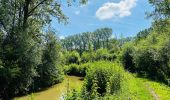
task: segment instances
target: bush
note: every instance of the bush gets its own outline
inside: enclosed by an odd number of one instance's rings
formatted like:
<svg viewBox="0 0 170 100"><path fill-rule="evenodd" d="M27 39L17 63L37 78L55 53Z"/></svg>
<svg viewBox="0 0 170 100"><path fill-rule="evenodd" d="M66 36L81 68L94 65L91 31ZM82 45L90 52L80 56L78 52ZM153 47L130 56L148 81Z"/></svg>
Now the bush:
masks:
<svg viewBox="0 0 170 100"><path fill-rule="evenodd" d="M87 64L76 65L78 64L71 64L67 66L64 66L64 70L65 74L72 75L80 76L84 77L86 74L86 70L89 65L89 63L85 63Z"/></svg>
<svg viewBox="0 0 170 100"><path fill-rule="evenodd" d="M114 53L110 53L106 50L108 49L99 49L95 52L83 52L81 59L81 62L84 63L97 61L102 60L107 60L112 61L116 59L116 55Z"/></svg>
<svg viewBox="0 0 170 100"><path fill-rule="evenodd" d="M117 58L115 54L108 54L106 58L108 61L112 61L116 59Z"/></svg>
<svg viewBox="0 0 170 100"><path fill-rule="evenodd" d="M78 69L79 69L79 65L75 64L71 64L69 65L64 67L64 70L66 74L71 75L75 75L79 74Z"/></svg>
<svg viewBox="0 0 170 100"><path fill-rule="evenodd" d="M100 59L106 60L107 55L109 54L107 50L108 49L99 49L96 51L96 55L95 59L98 60L102 60Z"/></svg>
<svg viewBox="0 0 170 100"><path fill-rule="evenodd" d="M74 89L70 91L67 91L69 92L65 95L64 96L64 100L81 100L81 97L79 96L81 96L79 92Z"/></svg>
<svg viewBox="0 0 170 100"><path fill-rule="evenodd" d="M79 64L80 62L80 56L78 52L76 51L71 51L73 52L68 52L66 55L66 64Z"/></svg>
<svg viewBox="0 0 170 100"><path fill-rule="evenodd" d="M169 79L170 77L170 67L169 63L170 59L170 41L169 34L164 32L160 34L158 34L156 30L154 31L145 37L145 39L137 39L124 45L121 54L121 60L125 69L126 69L132 72L136 72L139 74L137 75L145 76L151 79L162 82L167 83L167 79Z"/></svg>
<svg viewBox="0 0 170 100"><path fill-rule="evenodd" d="M168 67L169 69L170 67L169 63L170 65L170 40L168 40L163 46L161 50L160 49L160 54L163 59L165 65L166 64ZM170 69L169 70L170 72ZM170 76L170 75L169 74L169 76Z"/></svg>
<svg viewBox="0 0 170 100"><path fill-rule="evenodd" d="M96 52L95 60L97 61L101 60L105 60L114 61L112 60L116 59L116 55L113 53L109 53L107 49L98 49Z"/></svg>
<svg viewBox="0 0 170 100"><path fill-rule="evenodd" d="M133 46L129 46L128 44L124 46L122 52L121 57L121 61L125 69L131 72L135 72L136 70L133 60L133 50L134 52Z"/></svg>
<svg viewBox="0 0 170 100"><path fill-rule="evenodd" d="M134 56L134 61L135 65L137 68L139 74L143 74L152 79L160 81L167 82L167 80L170 76L170 68L168 64L167 57L166 55L162 55L161 53L162 49L161 51L153 49L154 48L148 48L146 49L145 49L137 51L136 52Z"/></svg>
<svg viewBox="0 0 170 100"><path fill-rule="evenodd" d="M158 65L155 63L157 63L154 59L154 57L153 59L155 51L153 51L150 49L146 50L148 49L145 50L135 51L134 60L135 65L137 68L139 74L145 74L143 75L153 74L151 73L155 74L156 68ZM155 76L151 75L149 75L153 77Z"/></svg>
<svg viewBox="0 0 170 100"><path fill-rule="evenodd" d="M93 52L83 52L82 56L81 57L81 62L84 63L90 62L94 61L95 57L95 53Z"/></svg>
<svg viewBox="0 0 170 100"><path fill-rule="evenodd" d="M83 91L87 91L89 94L93 94L92 92L96 90L98 94L99 92L99 95L105 95L108 91L110 89L109 93L113 94L114 93L118 92L124 87L121 87L122 81L124 81L124 73L123 68L118 65L119 64L114 64L110 62L102 61L98 61L100 62L96 62L90 65L90 67L88 67L87 72L85 79L85 87Z"/></svg>

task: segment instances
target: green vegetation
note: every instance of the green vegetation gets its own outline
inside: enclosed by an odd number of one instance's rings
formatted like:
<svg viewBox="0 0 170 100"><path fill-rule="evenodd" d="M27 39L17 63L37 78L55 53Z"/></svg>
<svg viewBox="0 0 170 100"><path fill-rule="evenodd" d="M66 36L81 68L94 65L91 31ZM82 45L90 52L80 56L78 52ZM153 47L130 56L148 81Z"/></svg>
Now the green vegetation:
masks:
<svg viewBox="0 0 170 100"><path fill-rule="evenodd" d="M170 27L169 13L170 9L169 8L170 1L168 0L159 1L149 0L149 3L152 4L155 9L154 11L148 14L148 16L153 17L154 21L152 27L148 29L142 31L137 34L137 36L132 39L125 39L117 40L118 43L114 42L113 50L118 50L121 52L113 52L116 59L112 60L116 62L113 63L106 61L108 56L112 53L107 51L111 51L111 48L106 48L106 50L101 47L102 49L98 48L97 49L98 45L94 45L94 49L95 55L93 53L92 60L89 58L90 63L86 70L86 74L84 84L82 90L78 92L74 91L69 95L68 93L68 98L66 100L80 99L87 100L94 100L92 99L98 100L102 99L119 100L133 99L134 100L138 99L141 100L155 100L153 99L160 100L168 100L170 95L169 94L169 87L168 87L170 76L170 52L169 54L170 46L170 40L169 35L170 30L169 25ZM128 73L131 72L135 73L139 76L153 80L158 82L146 81L146 79L141 79L137 78ZM85 58L88 58L88 53L84 53L82 57L83 57L83 62L89 62ZM120 63L122 63L123 67L130 72L127 72L123 69ZM106 60L97 62L96 61L100 60Z"/></svg>
<svg viewBox="0 0 170 100"><path fill-rule="evenodd" d="M55 17L59 22L66 23L68 18L64 15L60 7L61 3L55 0L1 0L0 3L0 80L0 99L9 99L14 96L19 95L27 94L30 92L38 90L45 87L50 86L59 82L63 81L63 73L60 60L61 48L58 38L55 36L53 31L49 27L46 32L44 29L46 26L47 28L51 21L51 16ZM80 4L85 4L86 0L79 0ZM68 0L69 7L73 2Z"/></svg>
<svg viewBox="0 0 170 100"><path fill-rule="evenodd" d="M155 82L147 79L139 78L138 77L139 82L143 83L144 84L148 87L149 86L152 90L153 88L153 90L160 100L169 100L170 98L169 94L170 92L170 87L164 84L159 82Z"/></svg>
<svg viewBox="0 0 170 100"><path fill-rule="evenodd" d="M149 3L154 7L153 12L148 13L147 16L153 18L153 23L151 27L139 32L136 37L131 37L116 39L112 37L112 29L106 27L104 28L97 29L93 32L86 32L69 36L64 39L60 39L56 36L54 31L50 28L51 16L56 17L58 21L66 24L68 19L62 12L60 7L61 3L55 0L1 0L0 3L0 99L4 99L7 100L17 96L23 95L42 90L55 84L60 83L64 80L64 75L72 75L82 77L84 78L84 82L82 88L69 90L69 85L62 89L67 90L63 97L66 100L138 100L169 100L170 94L170 26L170 0L149 0ZM68 6L77 1L68 0L67 2ZM87 0L79 0L79 4L85 4ZM34 95L30 94L30 99L34 100Z"/></svg>
<svg viewBox="0 0 170 100"><path fill-rule="evenodd" d="M64 66L64 72L69 75L81 76L85 76L86 74L86 69L88 68L89 64L87 63L85 64L78 65L76 64L71 64L68 66Z"/></svg>
<svg viewBox="0 0 170 100"><path fill-rule="evenodd" d="M110 47L109 40L113 39L111 38L110 38L112 34L112 29L108 28L103 28L99 29L95 30L97 31L91 32L87 32L83 33L70 36L69 36L62 40L62 44L64 48L70 51L71 50L77 50L81 55L83 51L89 51L91 49L96 50L102 48L108 48Z"/></svg>
<svg viewBox="0 0 170 100"><path fill-rule="evenodd" d="M61 46L60 46L58 41L55 36L53 32L48 32L50 33L46 34L46 39L45 37L46 42L45 47L43 51L42 57L42 61L39 65L37 69L38 74L39 76L35 81L36 88L37 87L46 87L56 84L54 83L58 83L62 81L64 77L63 78L64 74L62 68L60 64L60 56L59 54Z"/></svg>
<svg viewBox="0 0 170 100"><path fill-rule="evenodd" d="M143 75L150 78L158 81L162 81L166 83L168 83L167 81L170 77L169 70L170 72L169 59L170 59L169 52L169 31L167 34L166 32L159 34L157 34L157 31L151 31L151 32L146 38L138 40L132 41L128 43L123 46L122 55L121 59L125 68L126 69L130 70L130 71L139 73L139 75Z"/></svg>
<svg viewBox="0 0 170 100"><path fill-rule="evenodd" d="M68 93L68 98L65 100L77 100L78 98L81 99L85 100L102 99L115 100L119 99L123 100L130 99L136 99L145 100L147 99L152 100L153 98L152 96L144 85L142 84L134 77L129 73L125 71L121 65L117 63L114 63L106 61L98 61L100 62L91 63L87 69L87 71L82 91L78 92L74 90L69 94Z"/></svg>
<svg viewBox="0 0 170 100"><path fill-rule="evenodd" d="M67 65L72 64L79 64L80 62L80 56L78 52L74 51L70 52L67 52L65 56L66 62Z"/></svg>

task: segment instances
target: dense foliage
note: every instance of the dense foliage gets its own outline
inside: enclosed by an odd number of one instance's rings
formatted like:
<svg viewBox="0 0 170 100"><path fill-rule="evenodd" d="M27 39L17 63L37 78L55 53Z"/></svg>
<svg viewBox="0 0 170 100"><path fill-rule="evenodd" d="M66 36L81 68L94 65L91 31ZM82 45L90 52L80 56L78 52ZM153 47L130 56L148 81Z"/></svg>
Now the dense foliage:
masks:
<svg viewBox="0 0 170 100"><path fill-rule="evenodd" d="M168 34L170 33L165 33L159 34L151 32L153 33L150 35L145 39L138 41L137 40L138 44L130 43L126 44L126 46L124 46L124 50L122 52L122 61L124 65L125 68L129 70L134 72L138 72L141 75L143 75L156 80L162 81L167 83L169 78L170 78L169 71L170 71L169 60L169 39Z"/></svg>
<svg viewBox="0 0 170 100"><path fill-rule="evenodd" d="M67 92L65 99L70 100L82 99L83 100L106 100L125 100L130 99L134 100L141 99L139 100L153 99L145 89L129 72L133 72L140 76L145 77L168 84L170 77L170 5L170 0L149 0L149 3L154 7L153 12L148 13L148 17L152 17L154 20L152 26L149 28L139 32L136 37L132 37L117 39L112 38L112 29L106 27L98 29L93 32L86 32L66 37L65 39L59 40L52 29L46 27L51 21L52 16L56 18L60 22L67 23L67 17L63 14L60 6L61 2L57 0L41 0L43 1L35 0L1 0L0 3L0 99L9 99L14 96L19 95L27 94L34 91L42 89L42 88L51 86L62 81L64 77L64 74L84 77L84 83L81 91L72 90ZM78 2L82 4L85 4L87 0L73 0L74 2ZM67 1L68 6L72 5L72 0Z"/></svg>
<svg viewBox="0 0 170 100"><path fill-rule="evenodd" d="M79 64L81 65L73 64L72 64L64 66L64 70L65 74L70 75L81 76L82 77L86 76L86 71L90 64L91 63L86 63L84 64Z"/></svg>
<svg viewBox="0 0 170 100"><path fill-rule="evenodd" d="M169 25L170 27L169 12L170 10L168 10L169 8L170 1L168 0L156 0L158 1L153 0L149 0L149 4L150 3L154 6L155 10L152 12L150 14L151 17L154 17L154 21L152 27L146 30L139 32L136 39L124 45L123 48L121 55L121 61L122 61L125 68L126 69L130 70L128 71L136 72L140 75L148 77L155 80L164 82L168 84L168 79L170 79L170 61L169 63L170 56L169 52L170 48L169 47L170 39L169 34L170 36L170 30Z"/></svg>
<svg viewBox="0 0 170 100"><path fill-rule="evenodd" d="M55 32L54 34L51 30L47 35L46 33L46 37L45 39L46 41L44 49L43 48L42 60L41 65L40 63L37 69L38 74L39 76L35 81L35 82L37 86L35 87L45 87L53 85L56 83L61 82L63 79L63 74L64 74L60 64L61 63L60 58L60 54L59 54L61 46L60 45L57 39L56 40Z"/></svg>
<svg viewBox="0 0 170 100"><path fill-rule="evenodd" d="M71 51L73 52L67 52L65 55L66 63L67 65L70 64L74 64L72 63L79 64L81 59L80 60L80 56L78 52L76 51Z"/></svg>
<svg viewBox="0 0 170 100"><path fill-rule="evenodd" d="M67 17L63 13L61 9L61 2L54 0L0 0L0 80L0 99L8 99L13 96L17 95L26 94L37 89L52 85L56 83L61 82L63 78L63 73L62 68L60 65L60 56L61 49L59 43L53 33L43 32L45 26L51 22L52 16L56 18L59 22L67 23ZM86 3L86 0L73 1L78 2L82 4ZM73 2L69 0L67 2L69 7Z"/></svg>
<svg viewBox="0 0 170 100"><path fill-rule="evenodd" d="M97 31L91 32L87 32L83 33L70 36L69 36L62 40L62 44L64 48L70 51L71 50L77 50L80 54L84 51L89 51L91 47L94 51L95 50L102 48L109 48L110 43L109 42L112 38L111 39L112 35L112 29L108 28L102 28L100 29L95 30Z"/></svg>
<svg viewBox="0 0 170 100"><path fill-rule="evenodd" d="M73 50L75 51L68 51L65 53L63 53L64 57L65 58L63 63L66 65L73 64L78 64L78 65L82 63L92 62L102 60L111 61L115 60L117 56L115 51L114 49L109 51L106 49L99 49L95 51L91 50L92 51L84 51L80 57L80 55L77 51Z"/></svg>

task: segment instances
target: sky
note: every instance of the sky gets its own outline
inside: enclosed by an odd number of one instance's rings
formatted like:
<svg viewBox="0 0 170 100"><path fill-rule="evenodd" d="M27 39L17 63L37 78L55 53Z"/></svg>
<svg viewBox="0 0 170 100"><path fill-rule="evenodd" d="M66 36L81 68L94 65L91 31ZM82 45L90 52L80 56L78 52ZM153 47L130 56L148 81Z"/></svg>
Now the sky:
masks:
<svg viewBox="0 0 170 100"><path fill-rule="evenodd" d="M63 38L67 36L84 32L92 32L97 29L100 28L107 27L112 28L113 32L113 36L118 37L122 36L124 37L128 37L135 36L138 32L142 30L150 27L152 22L152 19L147 19L145 13L151 11L152 11L152 6L148 4L148 0L89 0L86 5L79 5L75 3L70 7L63 3L61 7L62 10L67 17L69 17L68 24L66 25L57 22L56 18L52 18L52 22L51 26L57 31L60 38Z"/></svg>

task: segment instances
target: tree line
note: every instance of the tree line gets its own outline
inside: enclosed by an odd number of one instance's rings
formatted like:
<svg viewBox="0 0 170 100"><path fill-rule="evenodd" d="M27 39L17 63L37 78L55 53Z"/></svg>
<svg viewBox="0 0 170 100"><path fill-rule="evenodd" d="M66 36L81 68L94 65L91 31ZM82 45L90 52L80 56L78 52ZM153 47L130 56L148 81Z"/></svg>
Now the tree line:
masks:
<svg viewBox="0 0 170 100"><path fill-rule="evenodd" d="M86 51L90 49L88 48L93 48L91 49L96 50L102 48L109 48L109 41L114 38L110 38L112 37L112 29L110 28L101 28L99 29L98 29L93 32L86 32L74 35L69 36L62 40L61 40L63 48L64 48L69 51L76 50L82 53L84 51Z"/></svg>

